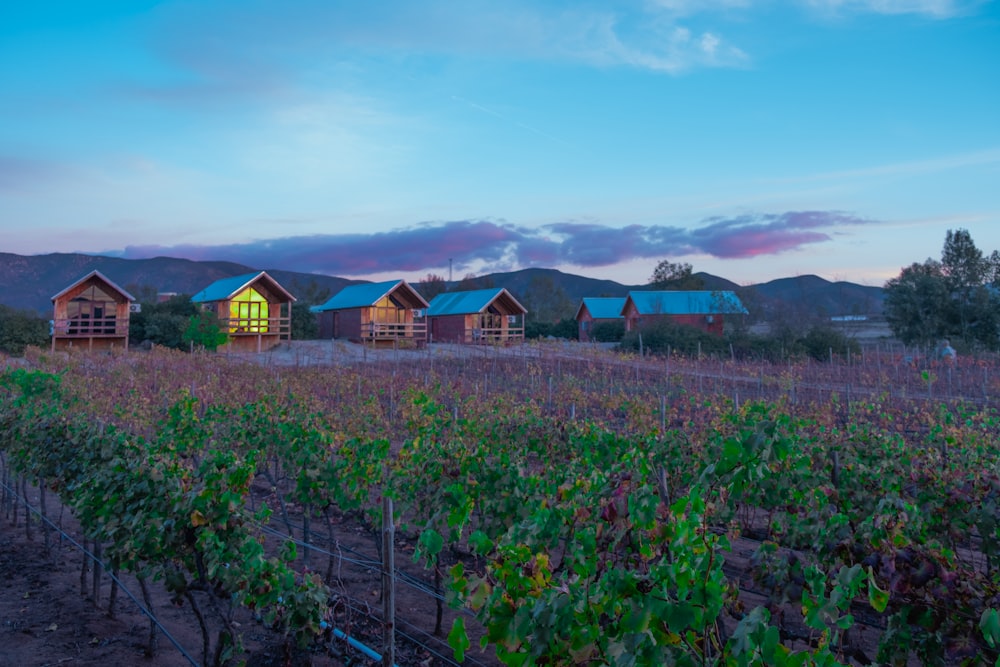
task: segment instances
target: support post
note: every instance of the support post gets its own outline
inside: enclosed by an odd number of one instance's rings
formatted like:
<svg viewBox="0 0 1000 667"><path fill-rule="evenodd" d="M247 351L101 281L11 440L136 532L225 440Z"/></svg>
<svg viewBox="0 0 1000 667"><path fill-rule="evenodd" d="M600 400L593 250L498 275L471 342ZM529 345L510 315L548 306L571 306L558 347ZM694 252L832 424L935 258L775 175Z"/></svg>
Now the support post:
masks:
<svg viewBox="0 0 1000 667"><path fill-rule="evenodd" d="M383 568L382 576L383 596L383 642L382 665L386 667L393 667L395 660L395 645L394 641L395 627L395 618L394 533L393 510L392 498L384 495L382 505L382 546Z"/></svg>

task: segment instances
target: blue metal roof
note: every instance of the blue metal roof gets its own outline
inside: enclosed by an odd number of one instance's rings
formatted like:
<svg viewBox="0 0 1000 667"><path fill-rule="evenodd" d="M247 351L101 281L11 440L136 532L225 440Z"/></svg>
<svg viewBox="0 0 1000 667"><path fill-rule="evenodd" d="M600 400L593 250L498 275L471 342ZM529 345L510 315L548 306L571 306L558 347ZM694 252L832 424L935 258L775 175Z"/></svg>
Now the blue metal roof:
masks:
<svg viewBox="0 0 1000 667"><path fill-rule="evenodd" d="M510 301L506 304L516 310L524 313L524 308L504 288L492 288L487 289L439 294L433 298L426 313L428 317L439 316L473 314L483 312L496 300L506 294Z"/></svg>
<svg viewBox="0 0 1000 667"><path fill-rule="evenodd" d="M392 280L376 283L367 283L347 286L323 304L316 308L317 312L351 309L371 306L395 290L401 285L405 285L408 289L408 293L416 297L420 307L426 307L427 303L416 291L402 280Z"/></svg>
<svg viewBox="0 0 1000 667"><path fill-rule="evenodd" d="M617 319L623 317L622 312L626 299L625 297L587 297L582 300L581 308L586 307L592 319ZM578 309L577 316L578 318L581 310Z"/></svg>
<svg viewBox="0 0 1000 667"><path fill-rule="evenodd" d="M732 313L747 314L748 312L734 292L730 291L630 291L627 299L632 301L640 315L670 314L674 315L687 314L721 314Z"/></svg>
<svg viewBox="0 0 1000 667"><path fill-rule="evenodd" d="M285 296L290 301L297 300L264 270L254 273L248 273L221 279L211 284L193 296L191 300L195 303L203 303L229 300L237 295L245 288L253 283L262 282L267 290L276 296Z"/></svg>
<svg viewBox="0 0 1000 667"><path fill-rule="evenodd" d="M214 282L193 296L191 300L195 303L211 302L227 300L239 292L246 286L264 272L258 272L239 275L221 279Z"/></svg>

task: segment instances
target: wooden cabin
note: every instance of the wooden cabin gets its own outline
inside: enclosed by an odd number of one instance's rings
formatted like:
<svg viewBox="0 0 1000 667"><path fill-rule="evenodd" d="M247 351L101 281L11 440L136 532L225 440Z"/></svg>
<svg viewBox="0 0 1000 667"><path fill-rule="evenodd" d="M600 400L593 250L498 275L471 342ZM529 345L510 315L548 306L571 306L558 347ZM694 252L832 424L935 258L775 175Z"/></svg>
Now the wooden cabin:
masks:
<svg viewBox="0 0 1000 667"><path fill-rule="evenodd" d="M98 271L94 270L62 291L52 297L54 312L52 324L52 351L74 348L97 350L127 349L128 341L130 310L134 297Z"/></svg>
<svg viewBox="0 0 1000 667"><path fill-rule="evenodd" d="M431 341L482 344L506 344L524 341L524 318L527 311L505 288L488 289L438 294L431 302L427 310Z"/></svg>
<svg viewBox="0 0 1000 667"><path fill-rule="evenodd" d="M296 299L265 271L256 273L244 274L218 280L193 296L191 301L216 314L222 326L229 334L229 340L219 351L244 352L264 352L291 338L291 305Z"/></svg>
<svg viewBox="0 0 1000 667"><path fill-rule="evenodd" d="M622 297L604 297L598 298L588 297L583 299L576 313L575 319L578 323L578 339L582 342L589 342L591 338L591 332L595 324L618 322L624 327L624 318L622 311L626 299Z"/></svg>
<svg viewBox="0 0 1000 667"><path fill-rule="evenodd" d="M423 312L428 306L426 300L403 279L385 282L351 285L344 288L325 303L310 310L319 315L320 338L343 338L356 342L377 345L394 345L400 343L425 344L427 335L426 323L423 319Z"/></svg>
<svg viewBox="0 0 1000 667"><path fill-rule="evenodd" d="M630 331L657 320L667 320L671 323L692 326L712 334L722 336L724 329L725 315L744 314L748 312L733 291L631 291L626 298L620 314L625 318L626 331Z"/></svg>

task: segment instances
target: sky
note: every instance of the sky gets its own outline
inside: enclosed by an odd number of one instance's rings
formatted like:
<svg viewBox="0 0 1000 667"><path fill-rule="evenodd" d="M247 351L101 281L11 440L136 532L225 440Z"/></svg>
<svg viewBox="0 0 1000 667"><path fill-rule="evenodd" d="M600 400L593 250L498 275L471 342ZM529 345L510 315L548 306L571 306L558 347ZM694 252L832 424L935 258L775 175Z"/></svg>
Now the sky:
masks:
<svg viewBox="0 0 1000 667"><path fill-rule="evenodd" d="M643 285L661 260L682 263L743 285L805 274L880 286L904 267L939 255L948 229L967 229L981 251L1000 249L1000 0L534 0L424 0L353 2L334 0L72 0L0 3L0 251L27 255L74 251L136 259L158 256L234 261L256 269L285 269L372 280L453 277L537 267Z"/></svg>

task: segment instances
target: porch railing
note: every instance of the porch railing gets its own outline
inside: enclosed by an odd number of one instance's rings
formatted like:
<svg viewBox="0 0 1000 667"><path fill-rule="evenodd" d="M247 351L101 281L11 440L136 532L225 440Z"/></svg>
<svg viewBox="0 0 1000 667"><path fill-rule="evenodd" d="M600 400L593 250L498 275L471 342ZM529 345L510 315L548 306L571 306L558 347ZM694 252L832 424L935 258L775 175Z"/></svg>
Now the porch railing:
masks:
<svg viewBox="0 0 1000 667"><path fill-rule="evenodd" d="M128 335L128 318L121 318L114 316L92 318L86 317L56 319L52 321L52 335L59 338L114 337L123 337Z"/></svg>
<svg viewBox="0 0 1000 667"><path fill-rule="evenodd" d="M474 328L465 332L465 342L476 344L500 344L523 341L524 335L524 327L485 327L483 328Z"/></svg>
<svg viewBox="0 0 1000 667"><path fill-rule="evenodd" d="M220 326L233 337L254 336L260 335L273 336L277 335L282 340L289 340L291 336L291 316L282 316L281 317L259 318L228 318L220 319Z"/></svg>
<svg viewBox="0 0 1000 667"><path fill-rule="evenodd" d="M362 339L367 341L408 339L421 341L426 340L427 332L427 326L425 322L390 323L382 322L369 322L362 323L361 332Z"/></svg>

